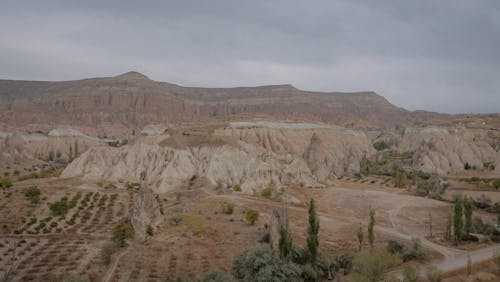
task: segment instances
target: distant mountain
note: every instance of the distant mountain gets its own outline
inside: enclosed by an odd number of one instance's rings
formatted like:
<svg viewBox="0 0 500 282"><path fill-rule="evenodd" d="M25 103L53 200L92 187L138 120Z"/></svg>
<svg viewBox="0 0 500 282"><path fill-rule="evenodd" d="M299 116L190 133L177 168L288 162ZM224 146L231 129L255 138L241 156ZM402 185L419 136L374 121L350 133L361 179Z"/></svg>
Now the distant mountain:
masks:
<svg viewBox="0 0 500 282"><path fill-rule="evenodd" d="M157 82L138 72L129 72L114 77L98 78L58 82L0 80L0 124L5 127L10 127L45 130L55 126L70 126L80 128L87 132L92 131L98 134L129 134L134 130L151 123L175 123L206 120L212 118L259 115L279 119L310 121L319 121L354 128L370 129L395 127L421 122L430 117L442 117L446 115L424 112L411 112L393 105L383 97L373 92L355 92L351 93L302 91L290 85L278 85L251 87L213 88L185 87L163 82Z"/></svg>

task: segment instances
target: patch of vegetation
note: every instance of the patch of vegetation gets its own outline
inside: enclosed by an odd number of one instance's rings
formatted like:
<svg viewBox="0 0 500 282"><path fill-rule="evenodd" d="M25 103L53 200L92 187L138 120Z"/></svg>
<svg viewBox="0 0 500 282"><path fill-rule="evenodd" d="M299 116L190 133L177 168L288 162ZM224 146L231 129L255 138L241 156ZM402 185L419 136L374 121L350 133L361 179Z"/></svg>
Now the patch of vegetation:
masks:
<svg viewBox="0 0 500 282"><path fill-rule="evenodd" d="M201 282L235 282L235 280L232 275L226 272L222 271L211 271L204 275L202 279L201 278Z"/></svg>
<svg viewBox="0 0 500 282"><path fill-rule="evenodd" d="M140 183L135 182L131 182L127 181L125 184L126 189L131 190L139 190L140 186Z"/></svg>
<svg viewBox="0 0 500 282"><path fill-rule="evenodd" d="M194 236L199 236L205 233L205 221L204 217L198 214L189 213L191 214L186 214L183 216L183 220L188 229L192 232Z"/></svg>
<svg viewBox="0 0 500 282"><path fill-rule="evenodd" d="M421 260L425 258L426 254L422 248L420 243L418 240L414 240L411 246L409 246L401 241L397 240L389 240L388 242L387 249L389 252L398 256L405 262L413 260Z"/></svg>
<svg viewBox="0 0 500 282"><path fill-rule="evenodd" d="M384 141L378 141L374 143L373 142L373 147L378 151L382 151L389 148L388 144Z"/></svg>
<svg viewBox="0 0 500 282"><path fill-rule="evenodd" d="M250 209L246 211L246 219L252 226L258 220L259 216L259 212L255 210Z"/></svg>
<svg viewBox="0 0 500 282"><path fill-rule="evenodd" d="M121 139L123 140L119 140L107 142L108 145L112 147L119 147L124 146L128 144L128 140L126 139Z"/></svg>
<svg viewBox="0 0 500 282"><path fill-rule="evenodd" d="M398 188L406 188L410 186L411 184L411 182L408 176L408 173L404 170L403 170L396 166L394 169L394 186Z"/></svg>
<svg viewBox="0 0 500 282"><path fill-rule="evenodd" d="M4 189L9 188L12 186L12 183L9 178L0 177L0 189Z"/></svg>
<svg viewBox="0 0 500 282"><path fill-rule="evenodd" d="M192 177L188 180L191 182L195 181L198 177L197 175L192 175Z"/></svg>
<svg viewBox="0 0 500 282"><path fill-rule="evenodd" d="M146 228L146 233L147 235L152 236L154 235L154 230L152 226L148 224Z"/></svg>
<svg viewBox="0 0 500 282"><path fill-rule="evenodd" d="M113 254L117 252L118 251L118 247L114 244L105 244L107 245L103 246L100 252L101 259L103 260L104 264L109 265L112 259Z"/></svg>
<svg viewBox="0 0 500 282"><path fill-rule="evenodd" d="M50 209L54 215L62 215L66 214L69 209L70 209L70 205L67 199L67 197L60 198L62 199L58 201L53 203L50 203L49 206Z"/></svg>
<svg viewBox="0 0 500 282"><path fill-rule="evenodd" d="M233 214L234 209L234 205L229 203L224 203L221 205L221 209L222 213L230 215Z"/></svg>
<svg viewBox="0 0 500 282"><path fill-rule="evenodd" d="M368 251L363 251L357 254L353 262L355 270L353 274L355 281L371 281L375 282L380 281L386 281L386 274L387 270L391 268L400 264L401 260L399 257L384 250L373 249Z"/></svg>
<svg viewBox="0 0 500 282"><path fill-rule="evenodd" d="M248 251L236 258L234 264L238 278L245 282L262 281L303 281L301 268L295 263L282 260L273 254L275 253L267 246Z"/></svg>
<svg viewBox="0 0 500 282"><path fill-rule="evenodd" d="M124 247L125 245L126 240L131 239L134 237L135 232L131 222L129 218L124 218L114 225L112 231L112 237L114 242L120 247Z"/></svg>
<svg viewBox="0 0 500 282"><path fill-rule="evenodd" d="M430 174L428 178L419 181L416 187L416 194L419 196L428 196L431 198L436 199L440 199L442 194L444 193L448 186L447 184L442 182L438 175L435 173L431 174Z"/></svg>
<svg viewBox="0 0 500 282"><path fill-rule="evenodd" d="M269 199L271 199L271 198L273 194L273 189L274 191L273 187L270 186L262 190L260 194L261 194L262 197Z"/></svg>
<svg viewBox="0 0 500 282"><path fill-rule="evenodd" d="M241 186L240 184L237 184L233 186L233 190L237 192L241 192L242 191Z"/></svg>
<svg viewBox="0 0 500 282"><path fill-rule="evenodd" d="M40 201L40 193L41 195L40 188L39 190L36 186L32 186L23 190L23 192L26 198L33 204L38 204Z"/></svg>

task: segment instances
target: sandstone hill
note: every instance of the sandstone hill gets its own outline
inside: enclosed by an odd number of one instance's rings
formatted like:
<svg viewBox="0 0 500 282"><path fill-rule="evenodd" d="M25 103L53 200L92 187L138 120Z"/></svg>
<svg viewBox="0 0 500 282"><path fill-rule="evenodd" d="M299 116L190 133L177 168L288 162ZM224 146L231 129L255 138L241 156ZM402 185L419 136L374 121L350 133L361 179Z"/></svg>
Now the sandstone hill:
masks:
<svg viewBox="0 0 500 282"><path fill-rule="evenodd" d="M373 92L342 93L338 92L325 93L299 90L290 85L279 85L252 87L222 88L208 88L184 87L168 83L154 81L137 72L129 72L115 77L84 79L84 80L58 82L0 80L0 125L5 127L47 131L56 126L71 126L91 135L130 135L150 123L174 123L205 120L209 118L225 117L245 114L250 115L263 115L281 119L316 121L331 123L352 128L387 128L421 122L431 118L446 118L446 115L424 112L410 112L391 104L383 97Z"/></svg>

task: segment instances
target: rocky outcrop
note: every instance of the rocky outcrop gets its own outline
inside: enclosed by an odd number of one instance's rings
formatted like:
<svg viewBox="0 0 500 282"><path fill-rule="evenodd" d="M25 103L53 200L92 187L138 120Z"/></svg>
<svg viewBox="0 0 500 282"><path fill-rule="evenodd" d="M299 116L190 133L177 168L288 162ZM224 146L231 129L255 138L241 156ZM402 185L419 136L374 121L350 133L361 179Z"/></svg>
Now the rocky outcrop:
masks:
<svg viewBox="0 0 500 282"><path fill-rule="evenodd" d="M500 154L488 141L489 132L485 130L474 130L461 127L427 127L425 128L407 128L398 146L398 150L404 152L414 152L414 165L416 169L420 169L427 172L437 172L440 174L463 171L466 163L475 168L482 169L486 163L496 163L497 168L500 164Z"/></svg>
<svg viewBox="0 0 500 282"><path fill-rule="evenodd" d="M163 222L164 218L163 210L161 207L161 203L159 203L157 198L153 192L142 182L139 191L135 199L132 211L132 223L136 232L140 234L144 235L148 226L151 226L154 230Z"/></svg>
<svg viewBox="0 0 500 282"><path fill-rule="evenodd" d="M216 138L219 142L212 143L204 142L199 144L188 139L177 139L177 141L197 145L187 146L175 142L176 146L167 140L176 139L175 135L169 135L161 142L152 144L138 141L133 144L119 148L103 147L92 148L73 162L63 171L62 176L80 176L93 180L107 179L116 181L120 179L139 181L141 172L146 172L148 184L157 192L164 192L174 189L193 175L203 176L215 185L220 184L230 186L239 184L244 192L250 193L257 192L271 185L277 188L289 185L318 186L334 184L337 176L359 171L359 162L362 157L374 151L367 137L362 133L334 127L315 128L295 126L291 129L288 123L271 123L249 127L232 127L220 128L208 134L211 136L193 135L189 138L204 139Z"/></svg>

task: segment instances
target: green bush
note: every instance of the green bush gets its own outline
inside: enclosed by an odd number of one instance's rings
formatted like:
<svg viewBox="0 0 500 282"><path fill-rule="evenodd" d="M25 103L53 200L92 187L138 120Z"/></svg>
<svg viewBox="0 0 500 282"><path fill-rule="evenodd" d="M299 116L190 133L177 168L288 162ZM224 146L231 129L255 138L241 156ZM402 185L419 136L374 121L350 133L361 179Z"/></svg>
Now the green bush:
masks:
<svg viewBox="0 0 500 282"><path fill-rule="evenodd" d="M113 241L119 246L124 248L125 242L128 238L129 239L133 238L135 232L130 220L130 219L126 218L121 220L113 227L112 231L112 235Z"/></svg>
<svg viewBox="0 0 500 282"><path fill-rule="evenodd" d="M385 281L386 275L386 271L390 268L395 266L401 263L401 260L395 255L383 250L374 249L358 253L353 262L355 271L354 276L356 281L371 281L375 282L380 281Z"/></svg>
<svg viewBox="0 0 500 282"><path fill-rule="evenodd" d="M496 189L500 188L500 179L496 179L492 181L492 184L495 189Z"/></svg>
<svg viewBox="0 0 500 282"><path fill-rule="evenodd" d="M53 214L56 215L62 215L66 214L69 209L70 209L70 205L66 197L63 197L62 199L56 202L49 204L49 207Z"/></svg>
<svg viewBox="0 0 500 282"><path fill-rule="evenodd" d="M381 151L386 149L389 148L389 147L385 141L378 141L374 143L373 146L377 151Z"/></svg>
<svg viewBox="0 0 500 282"><path fill-rule="evenodd" d="M432 266L427 269L427 271L426 276L428 281L431 282L438 282L442 281L443 277L442 272L435 267L433 266Z"/></svg>
<svg viewBox="0 0 500 282"><path fill-rule="evenodd" d="M111 261L113 254L118 251L118 249L116 245L110 244L108 244L102 247L100 254L102 261L103 259L104 264L108 265Z"/></svg>
<svg viewBox="0 0 500 282"><path fill-rule="evenodd" d="M272 187L268 187L264 189L261 192L261 196L266 198L269 199L272 197L273 193L273 189Z"/></svg>
<svg viewBox="0 0 500 282"><path fill-rule="evenodd" d="M40 193L41 195L40 188L39 190L36 186L32 186L23 190L23 192L25 196L32 204L36 204L40 202Z"/></svg>
<svg viewBox="0 0 500 282"><path fill-rule="evenodd" d="M282 260L274 254L270 247L267 246L251 250L250 250L239 256L235 260L234 265L238 276L243 282L266 281L303 281L301 268L296 264L292 262L287 262Z"/></svg>
<svg viewBox="0 0 500 282"><path fill-rule="evenodd" d="M9 188L13 185L12 184L9 178L6 178L0 177L0 189L4 189Z"/></svg>
<svg viewBox="0 0 500 282"><path fill-rule="evenodd" d="M233 214L234 209L234 205L229 203L224 203L221 205L221 209L224 214L229 214L227 215Z"/></svg>
<svg viewBox="0 0 500 282"><path fill-rule="evenodd" d="M249 209L246 213L246 219L249 223L253 225L258 219L259 217L259 212L255 210Z"/></svg>
<svg viewBox="0 0 500 282"><path fill-rule="evenodd" d="M426 255L421 246L419 240L414 240L413 245L409 246L402 242L398 240L389 240L388 243L387 249L389 252L398 256L405 262L412 260L419 260L424 259Z"/></svg>
<svg viewBox="0 0 500 282"><path fill-rule="evenodd" d="M154 230L152 226L148 224L146 228L146 234L150 236L153 236L154 232Z"/></svg>
<svg viewBox="0 0 500 282"><path fill-rule="evenodd" d="M242 190L240 184L237 184L233 186L233 190L237 192L241 192Z"/></svg>

